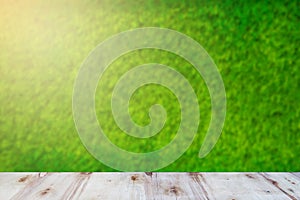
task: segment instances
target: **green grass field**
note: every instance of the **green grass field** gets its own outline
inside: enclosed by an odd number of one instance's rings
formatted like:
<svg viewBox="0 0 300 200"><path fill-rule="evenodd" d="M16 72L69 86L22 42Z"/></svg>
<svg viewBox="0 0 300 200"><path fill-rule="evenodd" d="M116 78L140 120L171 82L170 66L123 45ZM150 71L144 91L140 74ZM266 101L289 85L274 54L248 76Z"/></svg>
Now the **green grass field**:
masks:
<svg viewBox="0 0 300 200"><path fill-rule="evenodd" d="M96 1L32 1L1 1L0 14L0 171L115 171L93 158L80 141L72 118L72 94L74 81L83 61L98 44L114 34L134 28L145 27L161 27L173 29L192 37L204 47L216 63L224 82L227 98L227 113L223 132L216 146L208 156L202 159L198 159L198 152L206 133L211 115L209 93L203 80L191 65L181 58L173 54L158 50L142 50L129 53L121 57L109 67L100 83L106 86L96 92L96 111L99 121L110 140L122 148L136 152L147 152L158 149L169 143L176 132L180 118L180 110L175 96L163 87L152 85L139 89L132 97L129 110L135 122L142 125L149 123L148 108L155 103L161 103L168 112L168 120L163 130L151 139L139 139L124 135L114 122L110 108L110 98L112 89L119 77L129 69L141 64L155 62L171 66L187 77L197 94L201 111L201 120L197 136L189 149L175 162L159 171L300 171L300 51L300 2L295 0L250 2L229 0L221 1L159 1L155 0L147 1L136 0Z"/></svg>

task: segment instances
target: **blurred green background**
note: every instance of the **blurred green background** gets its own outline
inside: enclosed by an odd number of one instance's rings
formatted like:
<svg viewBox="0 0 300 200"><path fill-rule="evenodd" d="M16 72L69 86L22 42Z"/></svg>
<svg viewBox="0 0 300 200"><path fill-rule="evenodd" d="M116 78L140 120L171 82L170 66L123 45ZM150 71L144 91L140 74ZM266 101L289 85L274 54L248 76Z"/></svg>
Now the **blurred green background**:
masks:
<svg viewBox="0 0 300 200"><path fill-rule="evenodd" d="M227 113L225 125L220 139L210 154L203 159L198 159L198 152L207 130L210 117L210 100L208 91L202 79L191 65L181 58L173 54L157 50L146 50L134 51L119 58L106 72L100 83L106 86L96 91L96 110L98 119L107 135L114 143L125 149L136 152L146 152L160 148L169 143L176 132L180 118L180 110L175 96L163 87L152 85L139 89L130 100L130 110L133 120L142 125L149 123L148 108L154 103L161 103L168 112L168 122L162 131L154 137L147 140L130 137L120 131L114 122L110 108L110 95L115 82L125 72L136 65L153 62L169 65L184 74L191 83L197 94L201 111L201 122L197 136L189 149L175 162L159 171L300 171L300 51L300 1L236 1L232 0L216 1L162 1L154 0L76 1L1 1L0 17L0 171L115 171L93 158L86 150L79 138L72 117L72 95L73 85L81 64L88 55L100 42L117 33L138 27L161 27L173 29L192 37L204 47L216 63L224 81L227 97Z"/></svg>

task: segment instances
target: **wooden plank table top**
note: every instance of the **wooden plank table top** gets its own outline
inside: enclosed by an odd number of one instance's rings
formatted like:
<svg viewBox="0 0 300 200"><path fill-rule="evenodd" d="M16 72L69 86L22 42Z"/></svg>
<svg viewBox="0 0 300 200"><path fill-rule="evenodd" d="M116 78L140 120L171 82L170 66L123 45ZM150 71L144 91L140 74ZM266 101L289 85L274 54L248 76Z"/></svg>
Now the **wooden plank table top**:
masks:
<svg viewBox="0 0 300 200"><path fill-rule="evenodd" d="M8 199L17 200L58 199L81 199L86 200L105 199L124 199L128 200L143 199L194 199L198 200L205 199L220 199L224 200L253 199L264 199L293 200L300 199L300 173L142 173L137 173L0 173L0 199L4 200Z"/></svg>

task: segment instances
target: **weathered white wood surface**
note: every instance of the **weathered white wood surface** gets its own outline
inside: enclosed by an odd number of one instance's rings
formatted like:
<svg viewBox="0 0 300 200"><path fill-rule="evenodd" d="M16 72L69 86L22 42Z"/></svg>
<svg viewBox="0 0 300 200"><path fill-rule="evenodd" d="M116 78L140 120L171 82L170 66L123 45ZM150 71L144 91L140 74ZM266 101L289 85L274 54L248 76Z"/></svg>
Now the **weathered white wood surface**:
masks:
<svg viewBox="0 0 300 200"><path fill-rule="evenodd" d="M293 200L300 199L300 173L0 173L0 200L12 199L17 200L55 199L81 199L85 200L104 199L127 199L131 200L138 199L197 199L195 200L208 199L234 200L243 199L264 199Z"/></svg>

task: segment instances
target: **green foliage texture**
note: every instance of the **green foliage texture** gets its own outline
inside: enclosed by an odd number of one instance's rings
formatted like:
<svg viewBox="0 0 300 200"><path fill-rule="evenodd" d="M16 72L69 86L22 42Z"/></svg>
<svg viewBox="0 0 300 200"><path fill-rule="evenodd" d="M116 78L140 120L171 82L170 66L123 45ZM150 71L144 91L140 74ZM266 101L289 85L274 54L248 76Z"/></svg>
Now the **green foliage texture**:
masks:
<svg viewBox="0 0 300 200"><path fill-rule="evenodd" d="M139 139L128 136L119 129L113 119L110 107L111 92L118 78L129 69L141 64L155 62L171 66L184 75L190 82L197 94L201 111L201 119L197 136L188 150L175 162L159 171L300 171L300 43L300 1L244 1L226 0L208 1L204 0L194 1L123 0L51 1L1 1L0 12L0 171L114 171L91 156L79 139L72 116L72 96L74 81L83 61L96 46L109 37L120 32L135 28L146 27L160 27L172 29L183 33L193 38L205 48L215 62L223 79L227 97L227 113L223 132L215 147L207 157L198 159L198 152L206 133L211 115L209 93L203 80L193 67L182 58L164 51L147 49L132 52L122 56L111 65L100 82L95 96L97 117L109 139L120 147L132 152L148 152L161 148L172 140L180 122L180 108L175 96L166 88L154 85L148 85L140 89L132 96L129 109L133 120L142 126L149 123L148 108L155 103L161 103L168 113L168 119L165 127L160 133L149 139Z"/></svg>

